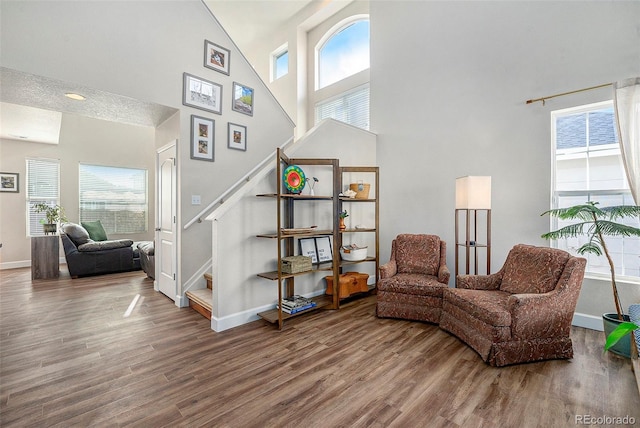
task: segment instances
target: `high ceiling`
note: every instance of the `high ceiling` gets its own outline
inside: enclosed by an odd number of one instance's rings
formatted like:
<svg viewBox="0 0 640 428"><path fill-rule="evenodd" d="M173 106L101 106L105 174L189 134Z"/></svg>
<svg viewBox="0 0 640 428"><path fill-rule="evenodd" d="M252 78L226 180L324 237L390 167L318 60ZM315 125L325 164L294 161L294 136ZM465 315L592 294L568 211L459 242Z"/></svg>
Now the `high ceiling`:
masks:
<svg viewBox="0 0 640 428"><path fill-rule="evenodd" d="M36 142L57 143L59 135L61 113L70 113L104 120L144 126L157 126L173 114L176 109L105 92L86 87L28 74L5 68L0 68L0 138ZM324 0L203 0L241 50L257 38L267 34L293 16L310 3ZM63 96L68 92L80 93L86 97L86 101L73 101ZM33 123L48 124L34 132Z"/></svg>

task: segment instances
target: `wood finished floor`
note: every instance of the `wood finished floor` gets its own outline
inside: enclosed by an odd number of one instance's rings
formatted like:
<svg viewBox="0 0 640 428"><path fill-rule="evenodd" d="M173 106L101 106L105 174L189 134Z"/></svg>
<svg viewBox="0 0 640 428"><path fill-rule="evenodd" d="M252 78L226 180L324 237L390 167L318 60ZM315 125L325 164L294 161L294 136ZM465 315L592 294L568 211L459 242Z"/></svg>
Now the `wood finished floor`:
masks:
<svg viewBox="0 0 640 428"><path fill-rule="evenodd" d="M58 280L31 281L29 268L0 271L0 425L4 427L87 427L91 426L190 427L367 427L575 427L575 415L634 417L640 425L640 398L628 360L602 353L602 333L575 327L572 332L576 356L573 360L543 362L500 368L487 367L474 352L454 337L429 324L376 318L374 314L375 295L349 302L339 311L319 311L288 322L282 332L260 320L219 334L210 330L209 322L189 308L178 309L170 300L153 290L152 281L137 272L71 280L63 272ZM141 296L129 317L123 315L136 295Z"/></svg>

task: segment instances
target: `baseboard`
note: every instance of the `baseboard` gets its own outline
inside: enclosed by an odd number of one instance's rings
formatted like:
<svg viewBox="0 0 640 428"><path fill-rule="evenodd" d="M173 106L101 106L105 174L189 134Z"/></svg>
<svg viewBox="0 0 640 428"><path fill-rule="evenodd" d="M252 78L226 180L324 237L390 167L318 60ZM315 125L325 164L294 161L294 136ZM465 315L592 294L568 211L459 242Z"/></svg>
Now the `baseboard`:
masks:
<svg viewBox="0 0 640 428"><path fill-rule="evenodd" d="M572 325L598 331L604 331L603 325L602 316L595 316L586 314L578 313L574 313Z"/></svg>
<svg viewBox="0 0 640 428"><path fill-rule="evenodd" d="M0 263L0 270L4 270L21 268L30 267L31 265L31 261L29 260L26 260L22 261L6 262Z"/></svg>

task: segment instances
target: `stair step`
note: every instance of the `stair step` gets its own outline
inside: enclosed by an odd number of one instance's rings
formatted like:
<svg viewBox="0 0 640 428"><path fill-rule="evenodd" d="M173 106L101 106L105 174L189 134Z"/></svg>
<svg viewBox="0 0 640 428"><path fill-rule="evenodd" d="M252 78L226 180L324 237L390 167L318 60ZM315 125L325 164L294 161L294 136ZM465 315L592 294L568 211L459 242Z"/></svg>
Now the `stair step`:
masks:
<svg viewBox="0 0 640 428"><path fill-rule="evenodd" d="M212 303L212 295L211 290L207 289L197 289L199 290L187 291L186 294L187 298L189 298L189 306L206 318L210 320L211 319Z"/></svg>
<svg viewBox="0 0 640 428"><path fill-rule="evenodd" d="M209 273L205 273L204 275L205 281L206 279L207 287L208 289L212 289L212 275Z"/></svg>

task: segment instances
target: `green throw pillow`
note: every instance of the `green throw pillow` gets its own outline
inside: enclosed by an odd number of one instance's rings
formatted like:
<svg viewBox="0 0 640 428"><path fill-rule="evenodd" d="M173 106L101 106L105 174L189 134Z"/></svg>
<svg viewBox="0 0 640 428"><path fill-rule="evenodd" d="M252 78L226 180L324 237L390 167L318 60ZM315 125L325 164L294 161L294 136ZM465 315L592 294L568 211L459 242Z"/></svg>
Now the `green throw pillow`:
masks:
<svg viewBox="0 0 640 428"><path fill-rule="evenodd" d="M90 238L95 241L104 241L108 240L107 235L99 219L98 221L85 222L81 222L82 226L86 229L88 233Z"/></svg>

